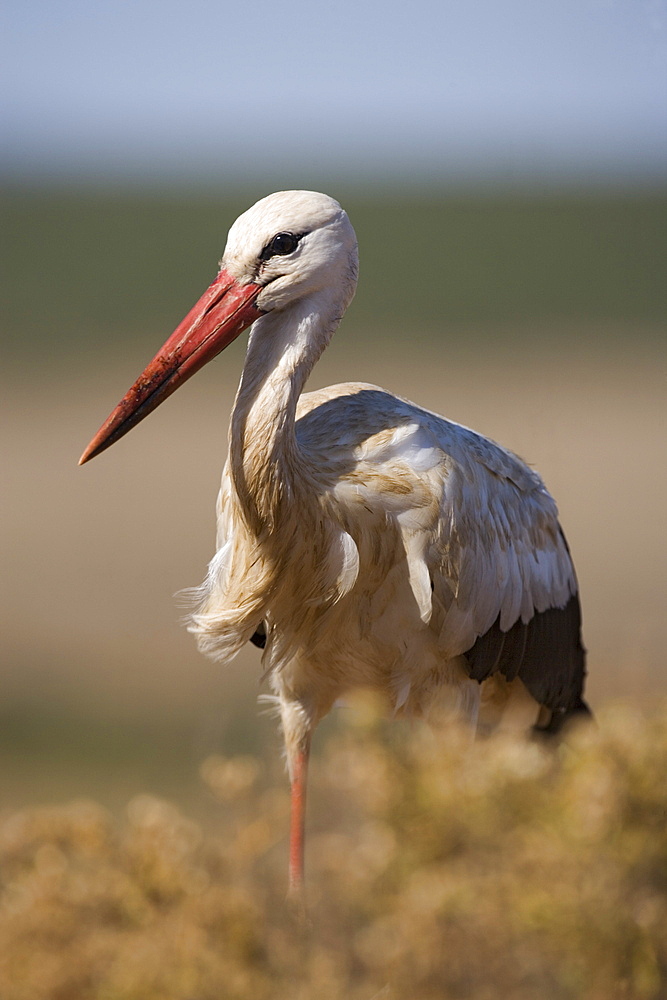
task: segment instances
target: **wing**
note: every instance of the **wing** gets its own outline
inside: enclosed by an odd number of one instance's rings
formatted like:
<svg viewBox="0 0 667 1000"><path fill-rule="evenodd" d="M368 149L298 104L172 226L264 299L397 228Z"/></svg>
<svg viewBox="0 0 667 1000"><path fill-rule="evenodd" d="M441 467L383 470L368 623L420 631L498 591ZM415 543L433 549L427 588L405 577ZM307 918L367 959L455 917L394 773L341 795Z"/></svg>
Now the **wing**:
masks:
<svg viewBox="0 0 667 1000"><path fill-rule="evenodd" d="M328 457L338 493L362 493L367 506L385 517L394 517L400 526L411 586L423 620L436 631L444 657L465 655L471 676L480 682L498 671L510 680L519 676L535 699L555 712L575 710L579 707L585 672L576 577L567 544L559 525L556 505L538 474L515 455L481 435L374 387L359 384L338 386L303 397L297 426L300 444Z"/></svg>
<svg viewBox="0 0 667 1000"><path fill-rule="evenodd" d="M497 621L500 631L507 632L519 619L525 624L538 612L565 605L577 589L573 565L558 520L556 505L537 473L510 452L466 428L441 420L431 420L429 427L443 452L442 490L439 521L429 555L429 564L438 577L435 593L445 610L443 646L452 656L462 652Z"/></svg>
<svg viewBox="0 0 667 1000"><path fill-rule="evenodd" d="M551 710L552 716L546 729L551 732L557 732L565 718L574 713L590 714L588 707L581 697L585 678L585 651L581 641L581 615L578 595L574 594L563 608L552 608L537 613L525 624L520 619L506 632L501 631L498 620L465 654L471 677L481 683L495 673L501 673L510 681L519 677L535 700Z"/></svg>
<svg viewBox="0 0 667 1000"><path fill-rule="evenodd" d="M587 710L581 698L585 675L585 653L581 639L581 616L576 577L567 543L559 524L556 505L538 474L510 452L467 429L447 422L437 430L447 456L448 473L444 478L439 539L431 551L435 598L441 601L444 614L440 634L444 649L465 654L471 677L481 682L498 671L511 681L518 676L536 701L552 710L552 729L565 714Z"/></svg>

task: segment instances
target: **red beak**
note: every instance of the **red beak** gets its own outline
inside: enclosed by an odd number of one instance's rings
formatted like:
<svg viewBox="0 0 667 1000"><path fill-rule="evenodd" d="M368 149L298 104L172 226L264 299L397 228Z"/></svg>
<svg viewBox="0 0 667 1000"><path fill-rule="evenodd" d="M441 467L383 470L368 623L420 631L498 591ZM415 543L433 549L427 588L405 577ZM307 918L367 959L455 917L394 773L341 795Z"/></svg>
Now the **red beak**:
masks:
<svg viewBox="0 0 667 1000"><path fill-rule="evenodd" d="M79 464L83 464L107 448L129 431L183 383L230 344L241 332L264 313L254 303L263 287L255 283L241 285L223 268L214 281L159 351L102 426L82 455Z"/></svg>

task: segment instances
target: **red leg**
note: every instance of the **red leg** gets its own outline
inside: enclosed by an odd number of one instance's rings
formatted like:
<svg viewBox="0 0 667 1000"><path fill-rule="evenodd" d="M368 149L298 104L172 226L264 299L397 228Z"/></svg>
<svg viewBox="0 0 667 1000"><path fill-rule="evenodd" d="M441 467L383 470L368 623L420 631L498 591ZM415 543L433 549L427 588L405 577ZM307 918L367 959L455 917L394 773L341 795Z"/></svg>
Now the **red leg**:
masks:
<svg viewBox="0 0 667 1000"><path fill-rule="evenodd" d="M294 757L293 762L291 786L291 816L289 870L289 894L295 896L301 896L303 892L304 880L305 815L306 801L307 772L310 749L310 736L303 747L298 750Z"/></svg>

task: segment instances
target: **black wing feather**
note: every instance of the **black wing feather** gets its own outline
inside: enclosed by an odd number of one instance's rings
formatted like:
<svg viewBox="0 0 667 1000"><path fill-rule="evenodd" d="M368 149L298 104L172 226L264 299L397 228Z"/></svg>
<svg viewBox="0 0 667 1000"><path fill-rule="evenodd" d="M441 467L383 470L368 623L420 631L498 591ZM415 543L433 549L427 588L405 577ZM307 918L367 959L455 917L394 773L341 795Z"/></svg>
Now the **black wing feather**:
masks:
<svg viewBox="0 0 667 1000"><path fill-rule="evenodd" d="M575 593L563 608L553 608L536 613L526 625L520 619L506 633L500 630L499 617L487 632L478 638L473 646L464 654L468 662L470 677L481 682L498 671L509 681L519 677L535 700L552 711L554 718L588 710L582 699L585 676L585 651L581 638L581 615L579 599Z"/></svg>

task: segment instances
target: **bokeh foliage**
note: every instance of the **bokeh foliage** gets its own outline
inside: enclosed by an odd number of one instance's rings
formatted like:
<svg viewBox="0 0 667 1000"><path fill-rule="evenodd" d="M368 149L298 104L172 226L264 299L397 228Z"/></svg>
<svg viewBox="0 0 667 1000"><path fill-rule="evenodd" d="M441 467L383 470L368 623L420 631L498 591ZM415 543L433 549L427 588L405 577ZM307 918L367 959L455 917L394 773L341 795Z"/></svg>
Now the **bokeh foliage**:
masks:
<svg viewBox="0 0 667 1000"><path fill-rule="evenodd" d="M606 708L596 726L574 733L558 751L502 737L471 745L464 734L384 725L371 702L362 701L349 723L331 736L315 765L309 861L310 924L303 928L284 900L286 796L277 790L265 762L252 757L210 758L202 774L219 803L219 836L208 835L170 804L144 796L131 800L123 826L91 801L6 815L0 827L0 994L4 1000L302 1000L367 1000L379 996L401 1000L535 1000L661 1000L667 988L667 793L667 713L640 714L627 706Z"/></svg>

